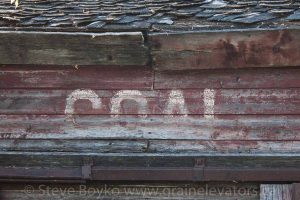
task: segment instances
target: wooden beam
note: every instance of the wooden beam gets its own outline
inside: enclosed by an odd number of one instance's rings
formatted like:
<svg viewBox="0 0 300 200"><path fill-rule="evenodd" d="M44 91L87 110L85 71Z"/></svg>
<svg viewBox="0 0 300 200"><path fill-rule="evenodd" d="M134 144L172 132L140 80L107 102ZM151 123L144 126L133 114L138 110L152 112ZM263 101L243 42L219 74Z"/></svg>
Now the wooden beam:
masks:
<svg viewBox="0 0 300 200"><path fill-rule="evenodd" d="M49 32L37 32L7 31L0 31L0 64L25 64L48 65L130 65L146 65L148 62L148 50L144 45L144 39L141 32L113 33L71 33Z"/></svg>
<svg viewBox="0 0 300 200"><path fill-rule="evenodd" d="M14 152L6 153L6 160L1 160L2 164L0 167L0 179L9 179L38 180L42 179L47 180L71 180L69 179L84 180L119 181L209 181L264 182L268 181L281 182L298 182L300 179L300 169L297 167L287 167L287 165L296 164L294 157L289 157L288 163L283 163L284 154L281 158L274 156L268 158L263 156L260 157L251 155L246 157L238 155L233 156L211 155L180 155L172 156L165 154L147 154L129 154L121 156L117 156L114 154L105 155L101 154L57 153L31 153L32 155L27 154L23 152L19 153ZM0 158L3 159L4 154L1 153ZM249 164L249 159L253 162ZM269 162L264 165L263 162ZM282 196L286 196L282 192ZM278 162L281 162L279 167Z"/></svg>
<svg viewBox="0 0 300 200"><path fill-rule="evenodd" d="M300 30L272 30L234 31L228 32L224 31L210 32L201 32L166 34L151 34L149 38L152 46L153 63L156 70L176 70L199 69L235 68L279 67L296 66L300 66Z"/></svg>
<svg viewBox="0 0 300 200"><path fill-rule="evenodd" d="M299 154L248 154L229 153L225 154L217 153L213 154L205 153L179 153L175 154L169 153L107 153L75 152L7 152L1 151L0 154L1 167L67 167L82 166L86 164L85 160L90 159L92 160L94 166L100 167L133 168L159 167L176 168L186 168L195 167L196 160L203 160L205 167L218 170L223 168L239 170L243 169L247 170L256 169L280 169L295 172L299 171L300 162L300 158Z"/></svg>

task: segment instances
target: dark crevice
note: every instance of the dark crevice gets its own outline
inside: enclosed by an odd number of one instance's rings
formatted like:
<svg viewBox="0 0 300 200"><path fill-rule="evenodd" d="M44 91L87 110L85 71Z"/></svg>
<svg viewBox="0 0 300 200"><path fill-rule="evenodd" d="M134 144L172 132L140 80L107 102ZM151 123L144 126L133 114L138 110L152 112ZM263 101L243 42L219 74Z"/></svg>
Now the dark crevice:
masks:
<svg viewBox="0 0 300 200"><path fill-rule="evenodd" d="M151 69L153 69L153 65L152 50L151 45L149 41L149 35L147 30L143 30L145 31L141 31L144 41L143 39L144 45L146 48L147 46L148 59L147 66L151 67Z"/></svg>

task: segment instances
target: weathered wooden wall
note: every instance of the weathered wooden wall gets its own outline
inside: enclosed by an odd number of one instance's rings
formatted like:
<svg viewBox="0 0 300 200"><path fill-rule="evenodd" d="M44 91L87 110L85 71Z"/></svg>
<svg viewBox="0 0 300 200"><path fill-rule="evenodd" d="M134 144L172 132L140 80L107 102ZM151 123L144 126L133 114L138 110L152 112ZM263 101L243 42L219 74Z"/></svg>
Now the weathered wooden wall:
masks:
<svg viewBox="0 0 300 200"><path fill-rule="evenodd" d="M300 50L299 30L285 30L245 31L237 30L228 32L224 31L216 31L200 33L189 33L182 35L181 33L167 34L153 34L150 38L153 47L152 51L155 70L176 70L199 69L241 68L247 68L252 67L256 68L275 67L299 66L300 62L299 58Z"/></svg>
<svg viewBox="0 0 300 200"><path fill-rule="evenodd" d="M38 36L44 51L37 51L34 44L29 45L28 35L21 36L31 53L23 49L19 57L14 60L13 54L17 47L3 54L0 69L0 180L4 181L32 179L35 175L35 181L48 181L68 179L72 181L95 180L143 180L218 181L287 182L300 181L299 167L300 163L300 76L299 35L297 31L274 31L257 33L199 34L175 35L150 35L146 41L141 33L118 35L112 46L108 46L113 36L82 34L74 45L85 49L90 43L79 46L85 41L97 40L93 50L81 54L70 45L65 46L55 40L61 33L50 37L55 46L69 52L70 57L45 48L48 44L46 40L47 34ZM43 196L37 191L24 198L24 184L14 185L14 192L4 185L0 194L0 199L39 198L47 199L63 198L60 196ZM249 200L257 200L260 196L270 200L271 196L265 193L267 186L258 193L241 197L235 195L219 197L211 196L177 196L173 198L224 200L234 199ZM237 184L241 188L253 187L258 188L258 184ZM64 199L80 199L76 191ZM127 199L148 199L137 193ZM75 36L71 34L64 37L65 43ZM6 41L14 35L0 35ZM150 183L131 187L152 187ZM160 183L160 192L169 185ZM2 44L0 52L4 52L7 47ZM115 53L126 56L111 56ZM216 187L221 187L223 183L217 183ZM122 190L124 185L115 186ZM94 54L95 50L104 54ZM124 194L120 195L119 199L124 199ZM109 195L103 199L112 199ZM163 199L156 196L151 199ZM43 57L44 53L51 57ZM233 186L230 182L225 186Z"/></svg>
<svg viewBox="0 0 300 200"><path fill-rule="evenodd" d="M2 151L69 151L89 151L102 152L107 151L107 144L112 143L109 148L113 152L128 150L134 152L198 152L275 153L299 153L300 91L300 69L288 67L284 68L240 69L183 71L152 71L151 67L104 67L98 66L77 68L71 67L47 67L41 68L33 66L22 67L16 66L2 66L0 74L0 134L2 139L0 147ZM75 142L81 140L80 145ZM107 143L106 139L112 140Z"/></svg>

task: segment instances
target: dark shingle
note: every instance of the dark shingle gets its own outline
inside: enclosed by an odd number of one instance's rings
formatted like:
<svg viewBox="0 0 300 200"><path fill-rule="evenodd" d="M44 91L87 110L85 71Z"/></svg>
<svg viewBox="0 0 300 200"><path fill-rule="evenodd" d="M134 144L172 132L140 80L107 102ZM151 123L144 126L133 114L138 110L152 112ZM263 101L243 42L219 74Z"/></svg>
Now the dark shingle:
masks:
<svg viewBox="0 0 300 200"><path fill-rule="evenodd" d="M20 6L16 9L9 2L9 0L0 1L0 23L2 27L9 26L20 27L18 28L31 26L34 27L61 27L63 31L67 27L74 29L78 28L79 31L90 29L101 29L106 30L110 28L123 30L124 29L151 29L151 27L163 26L163 29L178 30L187 27L191 29L195 27L224 28L224 27L243 28L247 24L252 27L257 26L272 27L276 24L284 25L295 21L293 25L299 21L300 15L298 10L300 6L300 0L158 0L57 0L22 0Z"/></svg>

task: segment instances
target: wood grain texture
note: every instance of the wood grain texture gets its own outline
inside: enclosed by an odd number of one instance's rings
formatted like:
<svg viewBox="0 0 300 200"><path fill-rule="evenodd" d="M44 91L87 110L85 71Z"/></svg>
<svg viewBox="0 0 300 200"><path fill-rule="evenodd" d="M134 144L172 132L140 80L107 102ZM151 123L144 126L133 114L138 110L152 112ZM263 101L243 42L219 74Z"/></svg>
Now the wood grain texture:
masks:
<svg viewBox="0 0 300 200"><path fill-rule="evenodd" d="M21 32L15 31L11 32L1 31L0 36L1 45L0 46L0 64L28 64L47 65L51 64L56 65L136 65L146 65L148 62L148 50L144 45L144 41L142 33L138 32L126 33L84 33L34 32Z"/></svg>
<svg viewBox="0 0 300 200"><path fill-rule="evenodd" d="M167 167L174 168L195 167L195 159L205 160L205 166L214 169L220 169L225 168L231 170L245 169L252 170L257 168L278 170L281 169L286 168L291 171L295 169L299 171L300 159L299 154L237 154L235 153L219 154L199 153L195 154L190 153L186 154L150 153L106 153L76 152L6 152L0 151L1 167L40 167L72 167L85 165L87 160L92 160L94 166L103 167L121 168L124 167L129 168L142 167Z"/></svg>
<svg viewBox="0 0 300 200"><path fill-rule="evenodd" d="M193 141L187 140L154 140L150 139L144 140L104 140L66 139L0 139L0 151L15 152L78 152L105 153L162 153L238 153L251 153L255 154L272 153L288 154L289 153L300 153L300 141L244 141L230 140L218 141L210 140L212 141L194 140Z"/></svg>
<svg viewBox="0 0 300 200"><path fill-rule="evenodd" d="M290 184L262 184L260 187L260 200L293 200L292 197L292 185Z"/></svg>
<svg viewBox="0 0 300 200"><path fill-rule="evenodd" d="M175 34L154 34L149 36L152 47L152 52L155 70L176 70L199 69L233 68L264 67L276 67L299 66L300 62L299 56L300 54L300 45L299 30L269 30L267 31L245 31L223 32L207 32L197 33Z"/></svg>
<svg viewBox="0 0 300 200"><path fill-rule="evenodd" d="M130 116L126 115L113 118L109 116L87 115L81 116L74 116L74 119L70 120L63 115L41 116L30 115L26 116L10 115L0 115L0 128L1 138L19 138L52 139L111 139L151 139L168 140L170 139L183 140L253 140L278 141L283 140L288 141L296 141L300 140L299 126L300 122L300 115L278 116L265 116L255 115L243 116L239 115L219 116L213 120L203 118L203 116L178 117L154 116L149 116L145 119L138 116Z"/></svg>
<svg viewBox="0 0 300 200"><path fill-rule="evenodd" d="M139 183L141 184L133 183L123 184L119 183L111 184L102 184L98 183L78 184L30 184L34 190L32 194L24 194L24 188L28 185L19 183L1 185L1 189L0 193L3 200L28 199L37 199L54 200L58 199L71 200L79 200L83 199L90 200L100 199L111 200L121 200L125 199L130 200L140 200L153 199L153 200L170 199L205 200L203 199L210 200L259 200L259 187L257 184L245 183L240 184L226 183L212 183L208 184L182 183L173 184L169 183L150 183ZM45 194L45 188L49 187L49 194ZM65 193L61 192L54 193L56 188L59 191L66 191Z"/></svg>
<svg viewBox="0 0 300 200"><path fill-rule="evenodd" d="M245 88L253 89L255 88L259 89L268 88L272 89L279 88L300 88L300 69L296 68L257 68L255 69L226 69L204 70L171 71L155 71L155 77L154 88L157 89L202 89L209 88L213 89L228 88L234 88L238 89Z"/></svg>
<svg viewBox="0 0 300 200"><path fill-rule="evenodd" d="M242 141L238 140L214 141L215 140L207 141L196 141L174 140L149 140L149 152L168 153L220 153L251 153L255 154L268 153L279 153L283 154L294 153L300 153L300 141Z"/></svg>
<svg viewBox="0 0 300 200"><path fill-rule="evenodd" d="M74 68L74 66L42 66L44 67L36 66L23 66L19 65L13 66L3 66L2 64L0 74L0 89L18 88L29 89L43 88L76 89L82 88L95 89L151 89L153 84L153 74L150 67L136 66L123 67L113 66L100 66L78 67L78 69Z"/></svg>
<svg viewBox="0 0 300 200"><path fill-rule="evenodd" d="M120 140L82 140L84 139L78 140L55 140L47 139L41 140L19 139L15 140L7 139L2 139L0 142L0 151L15 151L20 152L24 151L31 152L82 152L115 153L126 153L124 152L133 153L141 153L147 151L147 147L148 145L147 141L139 140L140 141Z"/></svg>
<svg viewBox="0 0 300 200"><path fill-rule="evenodd" d="M101 100L102 102L98 109L93 108L91 102L85 99L77 100L71 105L72 109L72 113L81 114L103 114L108 115L129 114L138 115L136 114L147 115L154 114L159 115L163 114L167 115L186 114L206 114L206 105L204 101L204 90L186 90L182 91L182 99L175 95L172 96L172 91L168 90L131 91L97 90L87 91L93 94L93 100L97 101ZM300 114L300 89L220 89L214 90L215 98L212 113L216 115L223 114L269 114L273 115L286 114ZM67 106L67 99L75 91L69 90L24 90L0 90L0 114L65 114ZM172 98L176 100L173 105L169 107L169 103L172 102ZM178 102L185 108L179 110Z"/></svg>

